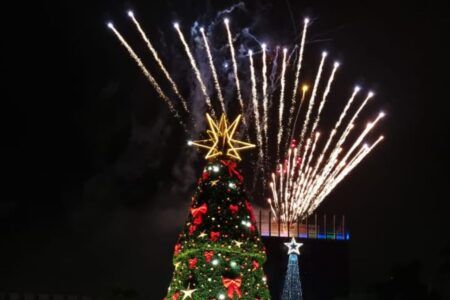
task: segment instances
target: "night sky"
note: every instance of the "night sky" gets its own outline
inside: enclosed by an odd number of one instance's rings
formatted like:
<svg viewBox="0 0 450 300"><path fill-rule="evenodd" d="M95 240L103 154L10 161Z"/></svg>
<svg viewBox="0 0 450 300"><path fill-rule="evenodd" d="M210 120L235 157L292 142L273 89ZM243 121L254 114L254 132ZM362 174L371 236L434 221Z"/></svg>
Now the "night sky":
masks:
<svg viewBox="0 0 450 300"><path fill-rule="evenodd" d="M111 20L133 41L140 41L126 17L127 9L133 8L148 31L161 38L161 49L174 41L173 20L183 23L185 34L196 19L207 19L236 2L229 1L181 1L42 1L31 6L24 1L3 9L2 28L2 149L2 194L0 198L0 292L18 292L105 295L115 288L135 289L141 299L162 299L170 281L172 250L188 212L189 200L204 162L196 152L185 145L188 138L108 29L105 23ZM450 247L448 229L448 157L449 149L448 40L450 13L442 7L421 3L400 5L393 2L327 1L245 1L247 19L237 21L257 23L256 35L265 37L276 36L279 43L291 44L303 18L308 15L315 21L310 31L315 50L326 49L343 62L343 85L351 87L356 81L377 92L376 103L369 109L374 113L381 107L388 115L381 128L386 141L335 190L320 208L319 212L345 214L349 220L351 233L350 252L351 290L357 292L388 279L394 266L419 262L422 282L429 286L445 258L445 249ZM184 68L187 62L178 63L174 58L171 68Z"/></svg>

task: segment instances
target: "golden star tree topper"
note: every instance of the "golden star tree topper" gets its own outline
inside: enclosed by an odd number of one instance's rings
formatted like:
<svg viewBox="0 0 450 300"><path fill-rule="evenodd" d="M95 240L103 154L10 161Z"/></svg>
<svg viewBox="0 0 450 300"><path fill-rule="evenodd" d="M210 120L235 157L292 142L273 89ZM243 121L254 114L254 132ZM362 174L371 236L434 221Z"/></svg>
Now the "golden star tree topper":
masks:
<svg viewBox="0 0 450 300"><path fill-rule="evenodd" d="M191 145L208 150L205 159L217 158L223 156L241 161L241 156L239 155L239 151L256 147L255 145L250 143L239 140L234 138L235 133L241 119L241 114L230 124L224 114L222 114L218 123L207 113L206 116L209 126L207 132L209 139L194 141L189 141L188 144Z"/></svg>

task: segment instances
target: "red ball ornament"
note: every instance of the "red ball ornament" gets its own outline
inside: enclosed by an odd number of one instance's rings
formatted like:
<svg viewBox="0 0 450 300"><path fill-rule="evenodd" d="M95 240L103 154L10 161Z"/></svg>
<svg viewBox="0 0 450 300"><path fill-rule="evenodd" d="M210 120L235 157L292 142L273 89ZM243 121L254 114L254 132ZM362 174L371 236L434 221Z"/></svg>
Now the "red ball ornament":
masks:
<svg viewBox="0 0 450 300"><path fill-rule="evenodd" d="M202 180L204 181L208 180L209 176L209 173L206 171L205 170L202 174Z"/></svg>

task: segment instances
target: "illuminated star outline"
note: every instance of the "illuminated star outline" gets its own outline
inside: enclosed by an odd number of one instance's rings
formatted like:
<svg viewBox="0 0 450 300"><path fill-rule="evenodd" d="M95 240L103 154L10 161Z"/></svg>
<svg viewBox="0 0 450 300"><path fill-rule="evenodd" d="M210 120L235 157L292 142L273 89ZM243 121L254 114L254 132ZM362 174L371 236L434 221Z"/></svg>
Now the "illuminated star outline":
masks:
<svg viewBox="0 0 450 300"><path fill-rule="evenodd" d="M296 253L294 254L300 255L300 251L299 249L302 245L303 247L303 243L297 243L294 237L293 237L291 241L287 243L283 243L288 247L288 255L292 254L290 253Z"/></svg>
<svg viewBox="0 0 450 300"><path fill-rule="evenodd" d="M191 145L208 150L205 159L210 159L224 155L237 160L241 160L241 156L239 155L239 151L247 149L254 148L255 144L250 143L235 139L234 138L235 133L241 119L242 115L240 115L230 124L223 113L218 123L207 113L206 116L209 126L207 132L209 139L194 141L189 141L187 145Z"/></svg>

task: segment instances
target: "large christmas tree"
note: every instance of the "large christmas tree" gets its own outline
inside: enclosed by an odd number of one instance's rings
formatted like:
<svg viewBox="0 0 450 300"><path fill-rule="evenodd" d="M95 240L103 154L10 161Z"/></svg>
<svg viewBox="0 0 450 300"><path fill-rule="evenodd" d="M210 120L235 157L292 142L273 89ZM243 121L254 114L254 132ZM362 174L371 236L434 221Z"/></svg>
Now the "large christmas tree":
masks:
<svg viewBox="0 0 450 300"><path fill-rule="evenodd" d="M166 299L171 300L197 299L199 300L216 299L220 300L225 299L265 300L270 299L266 278L262 267L266 259L265 251L256 227L256 223L252 208L244 189L244 179L237 167L236 161L241 159L237 151L253 147L253 145L233 139L239 121L239 117L230 125L223 115L218 124L207 114L210 127L208 131L209 139L191 143L208 150L206 157L208 162L200 178L192 200L189 217L176 245L173 259L175 268Z"/></svg>

